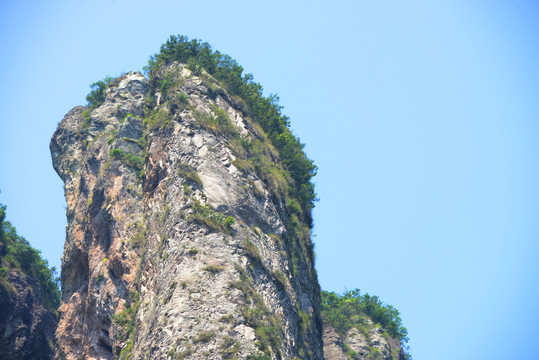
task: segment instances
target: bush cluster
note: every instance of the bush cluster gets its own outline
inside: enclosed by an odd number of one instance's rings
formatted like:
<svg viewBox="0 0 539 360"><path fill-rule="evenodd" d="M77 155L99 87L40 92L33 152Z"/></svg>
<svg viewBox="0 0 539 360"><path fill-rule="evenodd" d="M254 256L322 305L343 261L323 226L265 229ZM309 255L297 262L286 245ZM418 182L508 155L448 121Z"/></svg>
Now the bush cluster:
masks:
<svg viewBox="0 0 539 360"><path fill-rule="evenodd" d="M105 102L105 93L109 85L109 84L115 79L111 77L107 77L104 79L91 84L91 92L87 95L86 99L88 103L88 107L92 109L96 108Z"/></svg>
<svg viewBox="0 0 539 360"><path fill-rule="evenodd" d="M109 152L110 157L114 159L118 159L122 161L127 165L137 170L139 178L142 178L143 174L144 162L141 157L128 152L123 151L122 149L117 148L113 149Z"/></svg>
<svg viewBox="0 0 539 360"><path fill-rule="evenodd" d="M213 113L207 114L198 110L193 106L188 106L193 113L196 119L201 124L207 129L215 133L219 133L229 138L239 138L239 134L236 129L232 124L226 112L215 105L211 105L211 112Z"/></svg>
<svg viewBox="0 0 539 360"><path fill-rule="evenodd" d="M358 326L362 327L365 323L365 317L370 318L374 323L379 324L389 335L400 340L403 347L408 340L407 329L403 326L398 310L391 306L381 302L378 297L367 294L361 295L359 288L351 291L347 291L343 294L339 295L333 292L322 291L322 307L321 311L323 320L335 328L338 333L344 337L350 328Z"/></svg>
<svg viewBox="0 0 539 360"><path fill-rule="evenodd" d="M203 184L198 174L195 169L191 166L185 163L180 163L178 167L178 175L183 178L187 181L193 184L196 184L199 188L203 188Z"/></svg>
<svg viewBox="0 0 539 360"><path fill-rule="evenodd" d="M229 234L232 230L232 226L235 222L235 218L231 216L225 217L225 215L217 211L209 204L202 205L197 199L194 200L193 211L190 216L192 220L200 224L205 225L214 230L218 231L222 231Z"/></svg>

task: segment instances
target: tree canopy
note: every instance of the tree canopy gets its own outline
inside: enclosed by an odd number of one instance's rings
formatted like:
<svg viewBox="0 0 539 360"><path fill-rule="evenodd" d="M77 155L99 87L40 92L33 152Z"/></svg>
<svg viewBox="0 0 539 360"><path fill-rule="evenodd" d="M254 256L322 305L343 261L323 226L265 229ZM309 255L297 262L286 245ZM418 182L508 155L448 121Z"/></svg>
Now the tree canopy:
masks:
<svg viewBox="0 0 539 360"><path fill-rule="evenodd" d="M407 329L402 325L402 321L399 315L399 311L390 305L386 305L381 302L378 297L367 294L362 295L359 288L351 291L347 291L341 295L332 292L322 291L322 317L324 321L333 326L338 333L345 335L351 327L365 324L365 316L371 319L374 323L379 324L390 335L400 340L402 345L408 342Z"/></svg>
<svg viewBox="0 0 539 360"><path fill-rule="evenodd" d="M112 77L107 77L104 79L96 82L90 85L91 91L87 96L86 99L88 103L88 107L95 108L101 105L105 100L105 92L108 86L113 79Z"/></svg>

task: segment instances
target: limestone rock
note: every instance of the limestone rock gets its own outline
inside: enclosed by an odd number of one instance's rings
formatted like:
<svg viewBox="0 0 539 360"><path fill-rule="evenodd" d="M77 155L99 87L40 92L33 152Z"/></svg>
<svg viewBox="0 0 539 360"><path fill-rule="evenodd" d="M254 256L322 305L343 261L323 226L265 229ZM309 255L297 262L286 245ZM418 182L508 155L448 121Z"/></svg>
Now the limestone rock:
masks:
<svg viewBox="0 0 539 360"><path fill-rule="evenodd" d="M366 326L363 330L353 327L347 332L345 337L339 335L331 325L325 323L323 336L324 346L324 356L326 360L343 360L347 359L360 360L374 359L385 360L405 360L406 356L398 340L387 335L381 327L374 325L368 318Z"/></svg>
<svg viewBox="0 0 539 360"><path fill-rule="evenodd" d="M160 75L175 79L174 86L165 90L147 80L138 72L129 73L113 81L106 92L105 102L95 109L76 107L65 116L55 133L50 145L54 168L64 182L67 211L66 243L62 261L62 301L56 359L117 359L121 358L140 359L241 359L265 353L272 359L323 359L320 311L320 293L308 231L306 243L298 244L287 227L288 214L282 193L250 167L238 145L265 137L250 118L243 105L212 81L210 75L196 76L181 65L173 64ZM277 167L278 156L272 159Z"/></svg>
<svg viewBox="0 0 539 360"><path fill-rule="evenodd" d="M329 325L324 326L323 340L324 344L324 358L327 360L348 360L348 358L344 351L344 346L343 341L340 335L336 332L334 328Z"/></svg>

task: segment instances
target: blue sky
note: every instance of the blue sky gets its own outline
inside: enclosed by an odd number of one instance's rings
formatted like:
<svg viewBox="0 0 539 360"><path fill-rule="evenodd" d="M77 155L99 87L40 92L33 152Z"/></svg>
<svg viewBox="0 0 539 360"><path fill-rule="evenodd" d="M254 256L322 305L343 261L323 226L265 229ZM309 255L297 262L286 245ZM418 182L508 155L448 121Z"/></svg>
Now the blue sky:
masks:
<svg viewBox="0 0 539 360"><path fill-rule="evenodd" d="M0 5L0 38L2 78L0 85L0 190L0 202L8 205L8 219L54 265L59 267L65 232L65 204L61 182L52 168L48 145L59 120L73 107L84 103L90 84L105 77L141 69L171 33L202 39L240 62L264 87L267 94L278 93L295 132L306 145L306 151L320 169L315 181L320 200L315 210L316 263L322 288L334 291L359 288L398 308L408 329L413 359L535 359L539 316L538 170L539 60L539 7L532 1L311 1L205 1L157 1L153 3L136 1L1 1Z"/></svg>

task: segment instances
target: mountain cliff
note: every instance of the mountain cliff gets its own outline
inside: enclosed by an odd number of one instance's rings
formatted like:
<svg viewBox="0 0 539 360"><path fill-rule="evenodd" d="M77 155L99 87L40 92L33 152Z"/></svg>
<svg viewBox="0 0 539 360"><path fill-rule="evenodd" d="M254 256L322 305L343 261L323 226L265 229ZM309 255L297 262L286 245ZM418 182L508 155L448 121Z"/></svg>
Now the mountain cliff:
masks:
<svg viewBox="0 0 539 360"><path fill-rule="evenodd" d="M230 57L211 50L208 44L173 36L149 62L147 78L137 71L94 83L86 107L77 106L64 117L53 136L50 147L55 170L63 180L67 205L66 243L62 260L62 300L57 336L56 359L324 359L324 327L321 315L321 294L314 265L311 212L315 199L312 179L317 169L303 151L303 146L291 132L275 96L264 97L260 86ZM368 348L374 346L374 334L366 339Z"/></svg>
<svg viewBox="0 0 539 360"><path fill-rule="evenodd" d="M67 237L62 263L62 301L58 331L58 358L72 359L155 358L322 358L320 306L320 294L316 275L307 214L291 191L294 179L280 161L280 155L259 123L252 119L245 103L229 94L206 71L196 73L175 61L153 72L150 82L138 72L129 73L107 84L103 102L93 108L75 107L63 119L53 137L51 147L54 167L64 182L67 205Z"/></svg>

